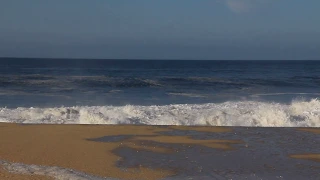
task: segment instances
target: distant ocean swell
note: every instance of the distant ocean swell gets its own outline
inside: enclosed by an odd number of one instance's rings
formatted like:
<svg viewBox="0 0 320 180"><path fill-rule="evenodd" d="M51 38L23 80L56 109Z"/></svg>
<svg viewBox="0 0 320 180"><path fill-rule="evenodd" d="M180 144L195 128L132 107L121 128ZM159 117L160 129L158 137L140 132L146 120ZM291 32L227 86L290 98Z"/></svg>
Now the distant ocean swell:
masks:
<svg viewBox="0 0 320 180"><path fill-rule="evenodd" d="M298 76L280 79L256 78L235 78L201 77L162 77L162 76L150 78L134 77L120 77L98 76L62 76L40 75L35 74L31 75L25 75L21 76L15 75L0 75L0 86L12 87L16 86L21 87L49 87L53 86L58 87L62 86L75 87L118 87L118 88L135 87L196 87L223 88L242 88L256 86L285 87L320 87L320 77L302 77Z"/></svg>
<svg viewBox="0 0 320 180"><path fill-rule="evenodd" d="M0 122L26 123L55 124L132 124L155 125L181 125L190 126L194 125L209 126L243 126L266 127L320 127L320 100L316 99L308 101L294 101L290 104L271 103L251 101L245 101L218 103L196 104L181 104L158 106L136 106L132 105L122 106L90 106L43 108L17 108L13 109L3 108L0 109Z"/></svg>

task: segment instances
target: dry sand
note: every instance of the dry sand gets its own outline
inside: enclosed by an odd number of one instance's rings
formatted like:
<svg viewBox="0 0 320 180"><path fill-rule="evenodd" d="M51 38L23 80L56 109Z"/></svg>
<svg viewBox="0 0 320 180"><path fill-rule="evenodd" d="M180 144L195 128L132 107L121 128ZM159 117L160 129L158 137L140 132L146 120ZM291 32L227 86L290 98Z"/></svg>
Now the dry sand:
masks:
<svg viewBox="0 0 320 180"><path fill-rule="evenodd" d="M223 150L232 150L232 144L237 144L242 142L237 140L194 140L189 137L179 136L165 136L158 133L177 129L183 129L215 132L219 133L233 131L230 128L216 127L215 128L201 127L196 128L144 126L138 126L120 125L112 126L90 125L22 125L16 124L0 123L0 160L11 162L49 166L58 166L63 168L67 168L102 177L111 177L125 179L159 179L177 174L175 170L161 169L152 169L141 166L134 167L125 171L121 170L116 166L116 162L122 158L113 153L113 150L122 146L138 150L146 150L158 153L170 153L172 149L151 146L147 140L165 143L172 143L195 144ZM49 179L42 176L18 175L6 172L2 169L0 172L1 179ZM88 140L105 136L118 136L121 135L135 135L120 141L107 143Z"/></svg>

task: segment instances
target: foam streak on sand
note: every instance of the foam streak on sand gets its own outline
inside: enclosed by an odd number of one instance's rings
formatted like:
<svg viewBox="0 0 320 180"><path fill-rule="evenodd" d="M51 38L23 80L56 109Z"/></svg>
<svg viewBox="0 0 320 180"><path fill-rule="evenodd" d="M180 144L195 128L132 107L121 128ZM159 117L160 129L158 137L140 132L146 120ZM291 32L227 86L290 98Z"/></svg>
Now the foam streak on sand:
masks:
<svg viewBox="0 0 320 180"><path fill-rule="evenodd" d="M320 100L315 99L308 101L294 101L290 104L284 104L250 101L228 102L217 104L212 103L204 104L182 104L158 106L136 106L132 105L122 106L90 106L43 108L18 108L14 109L0 108L0 122L30 123L61 124L134 124L157 125L181 125L190 126L194 125L215 126L248 126L271 127L320 127Z"/></svg>
<svg viewBox="0 0 320 180"><path fill-rule="evenodd" d="M0 159L0 179L3 180L52 180L54 179L47 176L37 175L35 175L39 173L19 173L15 171L15 172L10 171L10 173L6 167L1 167L1 165L4 166L5 161L1 161Z"/></svg>
<svg viewBox="0 0 320 180"><path fill-rule="evenodd" d="M20 163L11 163L4 161L0 161L0 165L2 165L6 171L10 172L11 176L7 175L8 179L12 179L12 177L16 176L20 176L19 179L24 175L26 179L30 178L31 179L36 179L38 178L34 176L36 175L39 177L38 179L51 179L48 177L51 177L55 179L76 180L89 180L87 179L94 180L117 180L113 178L102 178L89 175L84 173L69 169L67 169L59 167L41 166L37 165L28 165ZM0 178L2 178L1 175Z"/></svg>

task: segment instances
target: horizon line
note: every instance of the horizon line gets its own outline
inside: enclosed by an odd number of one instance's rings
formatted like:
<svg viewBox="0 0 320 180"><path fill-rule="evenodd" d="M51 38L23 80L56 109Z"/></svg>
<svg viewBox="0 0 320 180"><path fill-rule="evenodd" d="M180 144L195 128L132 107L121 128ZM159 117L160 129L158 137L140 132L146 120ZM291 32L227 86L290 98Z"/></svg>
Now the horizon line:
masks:
<svg viewBox="0 0 320 180"><path fill-rule="evenodd" d="M192 61L319 61L320 59L320 58L318 59L173 59L165 58L167 59L148 58L130 58L132 59L126 58L66 58L60 57L56 58L46 57L0 57L0 59L34 59L53 60L121 60L148 60L152 61L156 60L171 61L185 61L183 60Z"/></svg>

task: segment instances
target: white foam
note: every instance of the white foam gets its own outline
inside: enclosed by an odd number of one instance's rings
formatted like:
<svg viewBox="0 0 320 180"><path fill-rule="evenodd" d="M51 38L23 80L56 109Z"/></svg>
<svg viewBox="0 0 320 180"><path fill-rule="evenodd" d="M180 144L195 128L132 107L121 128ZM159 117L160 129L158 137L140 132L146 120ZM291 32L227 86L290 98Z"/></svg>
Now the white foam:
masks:
<svg viewBox="0 0 320 180"><path fill-rule="evenodd" d="M48 176L58 180L89 180L87 179L94 180L117 180L114 178L105 178L89 175L82 172L77 171L70 169L63 168L55 166L48 166L30 165L19 163L12 163L0 160L0 164L3 168L9 172L17 174L35 175L39 175Z"/></svg>
<svg viewBox="0 0 320 180"><path fill-rule="evenodd" d="M320 100L314 99L309 101L294 101L290 104L271 103L250 101L228 102L217 104L212 103L204 104L182 104L158 106L135 106L131 105L123 106L90 106L43 108L18 108L14 109L0 108L0 122L29 123L64 124L135 124L158 125L184 125L188 126L193 125L224 126L249 126L272 127L320 127Z"/></svg>

